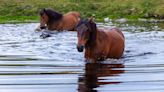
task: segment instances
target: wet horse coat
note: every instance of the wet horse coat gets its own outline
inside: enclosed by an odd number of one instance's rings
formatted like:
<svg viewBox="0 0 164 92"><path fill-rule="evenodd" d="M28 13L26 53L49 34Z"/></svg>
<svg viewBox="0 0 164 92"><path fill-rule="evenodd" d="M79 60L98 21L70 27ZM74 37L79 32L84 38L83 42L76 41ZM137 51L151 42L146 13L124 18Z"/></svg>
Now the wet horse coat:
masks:
<svg viewBox="0 0 164 92"><path fill-rule="evenodd" d="M54 30L61 31L66 30L70 31L74 31L75 26L77 25L80 20L80 14L77 12L70 12L66 14L64 14L64 15L57 12L51 9L44 9L40 11L40 24L39 28L36 29L37 31L41 31L38 29L41 28L39 29L43 29L47 28L47 29L52 31Z"/></svg>
<svg viewBox="0 0 164 92"><path fill-rule="evenodd" d="M118 28L106 29L99 29L97 28L95 23L91 20L82 21L77 25L78 37L78 41L77 48L79 52L82 52L84 47L85 49L85 57L87 60L91 60L90 59L95 61L99 60L103 60L107 58L112 58L119 59L123 55L124 49L124 45L125 39L123 34Z"/></svg>

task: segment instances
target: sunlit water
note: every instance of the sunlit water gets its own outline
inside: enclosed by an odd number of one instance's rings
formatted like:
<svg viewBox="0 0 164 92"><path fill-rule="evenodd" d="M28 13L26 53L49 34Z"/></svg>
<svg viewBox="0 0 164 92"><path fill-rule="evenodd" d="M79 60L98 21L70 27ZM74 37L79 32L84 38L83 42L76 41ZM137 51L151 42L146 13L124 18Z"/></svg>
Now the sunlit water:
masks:
<svg viewBox="0 0 164 92"><path fill-rule="evenodd" d="M124 54L122 58L118 60L110 59L105 61L101 63L94 64L90 63L85 63L84 60L83 53L77 52L76 47L76 32L55 32L51 37L44 39L39 38L41 32L34 32L34 30L38 24L30 23L32 24L1 24L0 27L0 92L163 92L164 90L164 34L163 23L143 23L133 22L131 23L98 23L100 27L108 27L119 26L123 31L125 35L126 39L126 48Z"/></svg>

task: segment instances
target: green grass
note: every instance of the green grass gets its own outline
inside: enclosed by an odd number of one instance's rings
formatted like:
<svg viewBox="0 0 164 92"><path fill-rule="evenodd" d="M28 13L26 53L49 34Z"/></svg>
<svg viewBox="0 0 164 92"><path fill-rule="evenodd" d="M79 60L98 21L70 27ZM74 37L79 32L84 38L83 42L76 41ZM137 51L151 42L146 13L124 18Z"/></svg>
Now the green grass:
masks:
<svg viewBox="0 0 164 92"><path fill-rule="evenodd" d="M33 22L31 23L38 22L39 22L39 20L38 16L0 16L0 24L7 23L30 23Z"/></svg>
<svg viewBox="0 0 164 92"><path fill-rule="evenodd" d="M80 12L82 16L86 18L87 17L94 16L97 20L101 20L106 17L113 18L111 19L126 18L130 19L147 18L152 18L163 19L164 17L164 0L0 0L0 23L17 22L38 22L38 11L43 8L53 8L53 9L62 13L65 13L71 11L76 11Z"/></svg>

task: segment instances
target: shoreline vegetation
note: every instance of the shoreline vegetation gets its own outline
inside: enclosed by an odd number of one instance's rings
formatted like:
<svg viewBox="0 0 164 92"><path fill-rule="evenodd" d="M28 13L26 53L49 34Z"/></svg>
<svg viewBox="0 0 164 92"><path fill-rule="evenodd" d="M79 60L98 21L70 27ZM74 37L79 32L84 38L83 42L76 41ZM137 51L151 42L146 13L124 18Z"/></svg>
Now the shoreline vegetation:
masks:
<svg viewBox="0 0 164 92"><path fill-rule="evenodd" d="M93 16L96 20L97 21L108 21L112 20L117 21L142 21L159 22L164 21L164 0L0 0L0 23L24 23L35 22L39 22L39 18L38 13L40 9L47 8L51 8L55 10L64 14L70 11L77 11L81 13L82 17L86 18L89 17Z"/></svg>

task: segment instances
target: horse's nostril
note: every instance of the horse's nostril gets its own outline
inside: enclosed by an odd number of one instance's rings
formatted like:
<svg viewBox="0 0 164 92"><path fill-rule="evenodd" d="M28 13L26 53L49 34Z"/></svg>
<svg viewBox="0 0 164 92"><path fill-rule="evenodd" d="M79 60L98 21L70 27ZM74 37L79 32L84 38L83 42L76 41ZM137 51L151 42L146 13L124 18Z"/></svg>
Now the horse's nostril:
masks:
<svg viewBox="0 0 164 92"><path fill-rule="evenodd" d="M77 46L78 53L79 52L83 52L84 46Z"/></svg>

